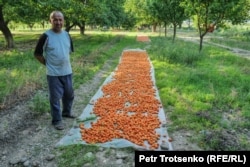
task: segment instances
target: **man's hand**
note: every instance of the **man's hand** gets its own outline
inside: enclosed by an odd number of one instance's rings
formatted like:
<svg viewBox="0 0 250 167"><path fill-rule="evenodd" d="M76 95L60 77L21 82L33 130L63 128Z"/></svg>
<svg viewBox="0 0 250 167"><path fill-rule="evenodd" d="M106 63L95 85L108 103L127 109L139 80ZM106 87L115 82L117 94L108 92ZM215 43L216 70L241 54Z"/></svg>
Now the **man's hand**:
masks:
<svg viewBox="0 0 250 167"><path fill-rule="evenodd" d="M35 55L36 58L41 64L46 65L46 61L44 57L39 55Z"/></svg>

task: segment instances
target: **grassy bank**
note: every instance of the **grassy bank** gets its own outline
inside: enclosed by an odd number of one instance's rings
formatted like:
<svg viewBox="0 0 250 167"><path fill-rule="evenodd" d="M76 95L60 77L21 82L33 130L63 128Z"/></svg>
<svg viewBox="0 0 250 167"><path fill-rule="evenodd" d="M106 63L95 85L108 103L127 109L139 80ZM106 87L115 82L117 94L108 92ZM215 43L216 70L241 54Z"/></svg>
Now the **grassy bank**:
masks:
<svg viewBox="0 0 250 167"><path fill-rule="evenodd" d="M239 150L250 149L249 137L250 99L250 79L249 75L250 71L250 64L249 60L236 56L226 50L209 46L205 46L203 51L199 54L197 44L184 42L178 40L173 44L169 38L151 38L152 44L149 53L153 62L156 73L157 86L160 92L160 96L169 118L173 123L168 130L173 132L177 130L182 130L193 131L193 135L192 140L198 143L203 149L222 150Z"/></svg>

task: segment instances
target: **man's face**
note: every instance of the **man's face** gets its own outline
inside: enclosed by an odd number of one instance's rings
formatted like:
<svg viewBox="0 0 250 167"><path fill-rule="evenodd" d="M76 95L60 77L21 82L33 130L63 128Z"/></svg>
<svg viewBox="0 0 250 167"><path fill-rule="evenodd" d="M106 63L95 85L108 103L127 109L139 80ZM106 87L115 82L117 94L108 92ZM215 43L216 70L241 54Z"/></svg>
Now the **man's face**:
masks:
<svg viewBox="0 0 250 167"><path fill-rule="evenodd" d="M50 23L52 24L52 28L54 32L60 32L64 24L64 18L62 14L60 13L54 13L53 17L50 19Z"/></svg>

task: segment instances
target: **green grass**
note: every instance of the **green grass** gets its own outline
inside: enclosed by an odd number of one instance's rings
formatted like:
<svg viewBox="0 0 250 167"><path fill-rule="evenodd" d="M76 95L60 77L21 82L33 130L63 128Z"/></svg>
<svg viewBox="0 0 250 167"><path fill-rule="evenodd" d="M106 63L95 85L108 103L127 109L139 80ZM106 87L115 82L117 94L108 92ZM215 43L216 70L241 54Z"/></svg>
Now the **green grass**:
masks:
<svg viewBox="0 0 250 167"><path fill-rule="evenodd" d="M60 147L59 149L61 153L61 155L57 157L58 167L70 166L71 167L78 167L81 165L88 163L94 165L95 161L95 156L94 154L92 155L89 154L90 152L93 153L98 151L98 147L93 145L94 146L78 145L69 145L71 146Z"/></svg>
<svg viewBox="0 0 250 167"><path fill-rule="evenodd" d="M201 53L198 52L198 45L193 43L189 43L177 40L175 44L171 43L171 39L161 38L156 37L151 39L152 43L149 53L154 65L157 84L164 107L169 118L174 124L170 127L171 131L183 129L193 131L197 135L196 142L205 149L220 149L222 135L218 135L214 142L205 140L207 136L199 134L202 131L208 131L213 134L219 134L224 131L229 130L235 130L240 132L244 129L250 129L249 116L250 112L249 108L250 76L249 78L250 68L250 64L249 60L238 57L227 51L215 47L205 46ZM246 148L246 140L243 144L234 148L237 149L250 149L249 141ZM242 133L243 138L248 136ZM231 149L229 147L225 146L224 149ZM224 118L228 115L228 119Z"/></svg>
<svg viewBox="0 0 250 167"><path fill-rule="evenodd" d="M13 50L11 51L5 51L1 53L0 60L0 77L2 81L0 83L0 90L1 88L0 97L0 103L4 102L5 97L9 95L14 93L18 95L21 91L22 87L36 84L36 87L40 87L44 84L43 79L45 78L40 75L45 72L43 67L42 69L42 67L38 65L37 61L35 60L31 51L21 51Z"/></svg>

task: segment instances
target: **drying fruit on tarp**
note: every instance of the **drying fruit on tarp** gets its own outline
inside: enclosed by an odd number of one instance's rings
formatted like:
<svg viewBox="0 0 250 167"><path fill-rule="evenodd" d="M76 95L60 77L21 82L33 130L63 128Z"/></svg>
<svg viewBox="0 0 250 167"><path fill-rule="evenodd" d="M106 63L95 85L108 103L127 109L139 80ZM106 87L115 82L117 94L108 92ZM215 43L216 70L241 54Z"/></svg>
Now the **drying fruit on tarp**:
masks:
<svg viewBox="0 0 250 167"><path fill-rule="evenodd" d="M137 41L142 42L149 42L150 40L148 36L146 35L138 35L136 39Z"/></svg>
<svg viewBox="0 0 250 167"><path fill-rule="evenodd" d="M80 126L81 138L88 143L102 143L110 141L113 139L117 139L122 138L141 146L149 145L151 149L155 149L159 147L158 143L160 136L155 130L160 127L161 123L158 117L159 109L162 107L160 102L156 97L156 91L152 80L151 71L152 68L147 53L144 51L124 51L119 64L115 71L111 81L102 87L103 96L96 100L93 107L93 112L96 116L97 120L91 123L91 128L86 128L83 123Z"/></svg>

